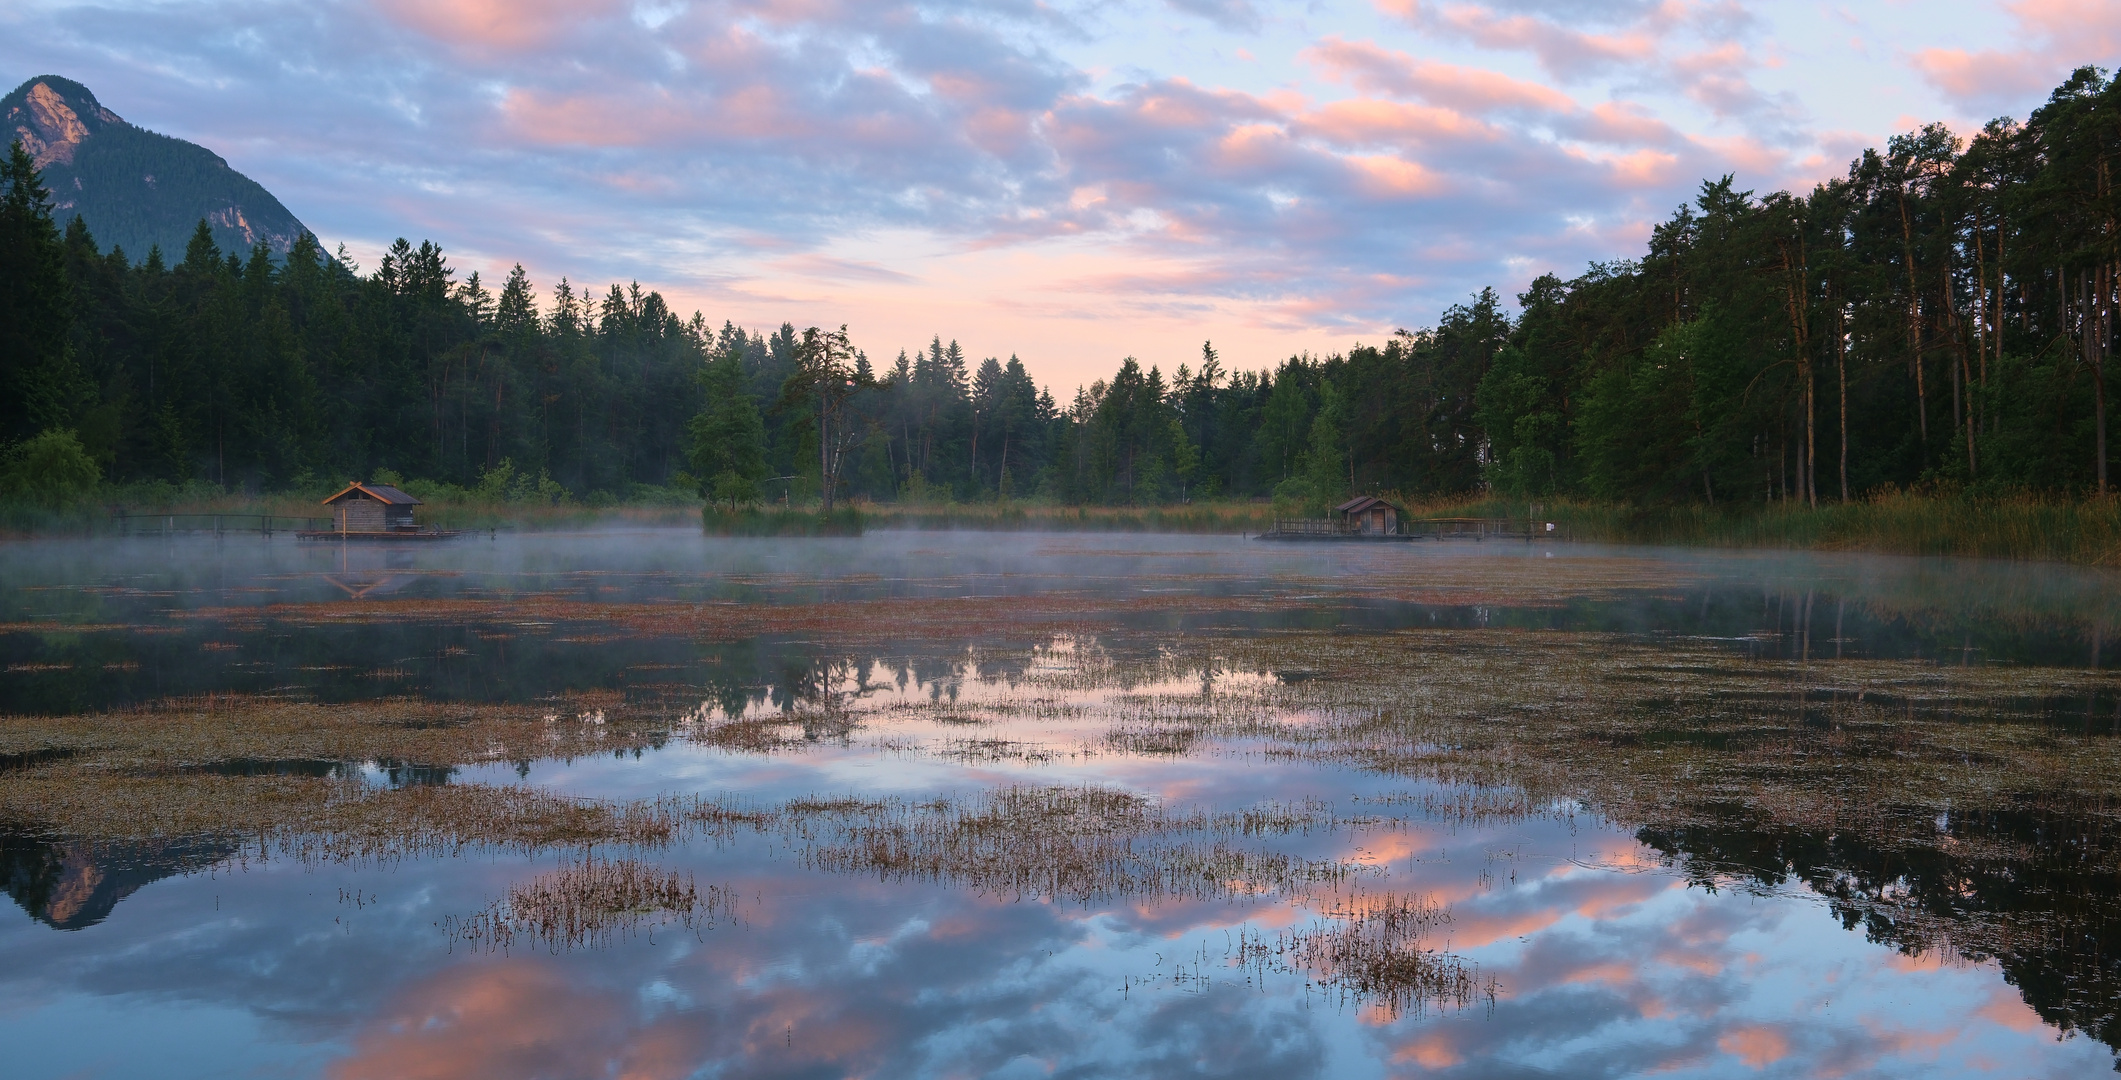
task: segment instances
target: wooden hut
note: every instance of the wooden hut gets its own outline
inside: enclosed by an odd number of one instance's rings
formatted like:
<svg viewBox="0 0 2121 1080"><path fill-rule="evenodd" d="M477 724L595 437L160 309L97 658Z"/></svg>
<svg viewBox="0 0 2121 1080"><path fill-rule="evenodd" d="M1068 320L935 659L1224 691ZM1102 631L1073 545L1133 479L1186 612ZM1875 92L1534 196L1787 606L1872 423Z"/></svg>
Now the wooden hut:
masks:
<svg viewBox="0 0 2121 1080"><path fill-rule="evenodd" d="M1334 508L1343 532L1356 535L1375 536L1399 535L1401 531L1401 511L1397 506L1374 496L1360 496Z"/></svg>
<svg viewBox="0 0 2121 1080"><path fill-rule="evenodd" d="M420 500L392 486L356 482L322 502L333 509L332 532L340 534L414 532L413 507L420 505Z"/></svg>

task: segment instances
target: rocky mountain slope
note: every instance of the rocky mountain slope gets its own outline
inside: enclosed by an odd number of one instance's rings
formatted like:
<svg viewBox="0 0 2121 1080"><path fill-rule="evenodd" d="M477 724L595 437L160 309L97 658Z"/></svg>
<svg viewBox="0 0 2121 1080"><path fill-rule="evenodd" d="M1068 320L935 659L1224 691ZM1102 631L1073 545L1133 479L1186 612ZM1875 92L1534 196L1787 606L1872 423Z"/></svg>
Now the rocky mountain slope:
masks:
<svg viewBox="0 0 2121 1080"><path fill-rule="evenodd" d="M20 140L35 159L52 194L56 218L62 225L80 215L103 251L120 245L133 261L143 259L151 246L159 245L168 261L180 259L199 220L207 220L222 251L243 253L261 241L283 255L305 228L274 196L205 147L133 126L99 103L87 88L64 78L46 75L32 78L0 100L0 141Z"/></svg>

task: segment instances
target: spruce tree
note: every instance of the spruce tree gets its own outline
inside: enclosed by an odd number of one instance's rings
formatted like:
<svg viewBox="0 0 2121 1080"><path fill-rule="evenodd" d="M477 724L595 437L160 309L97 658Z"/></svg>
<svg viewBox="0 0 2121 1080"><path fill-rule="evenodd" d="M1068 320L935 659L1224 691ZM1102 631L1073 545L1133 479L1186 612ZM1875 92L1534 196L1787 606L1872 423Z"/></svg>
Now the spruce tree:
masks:
<svg viewBox="0 0 2121 1080"><path fill-rule="evenodd" d="M49 194L30 155L18 140L11 144L6 165L0 172L0 441L18 442L43 430L69 427L75 409L83 406L91 390L73 363L68 343L73 317L73 292L66 270L65 248L53 219Z"/></svg>
<svg viewBox="0 0 2121 1080"><path fill-rule="evenodd" d="M728 502L732 511L740 504L760 501L759 482L768 475L765 451L765 430L759 411L745 387L740 353L732 349L723 351L709 361L701 376L707 395L706 407L688 425L692 441L689 464L702 496L714 502Z"/></svg>

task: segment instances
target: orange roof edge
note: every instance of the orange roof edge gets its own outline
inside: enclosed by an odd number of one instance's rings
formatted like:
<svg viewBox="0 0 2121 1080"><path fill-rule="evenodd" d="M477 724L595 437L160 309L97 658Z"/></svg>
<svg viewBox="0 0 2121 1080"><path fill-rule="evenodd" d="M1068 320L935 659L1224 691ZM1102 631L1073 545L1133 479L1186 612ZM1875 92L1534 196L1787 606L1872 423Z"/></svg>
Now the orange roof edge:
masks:
<svg viewBox="0 0 2121 1080"><path fill-rule="evenodd" d="M355 482L322 501L321 505L330 505L357 490L378 501L393 505L422 505L421 500L393 486L385 485L372 485Z"/></svg>

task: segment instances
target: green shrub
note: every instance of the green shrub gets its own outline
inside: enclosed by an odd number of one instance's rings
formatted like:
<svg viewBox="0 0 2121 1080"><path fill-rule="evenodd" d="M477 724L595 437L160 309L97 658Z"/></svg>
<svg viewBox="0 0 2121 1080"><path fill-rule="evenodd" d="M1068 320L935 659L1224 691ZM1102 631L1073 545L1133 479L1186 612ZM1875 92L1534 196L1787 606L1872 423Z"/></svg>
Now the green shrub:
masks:
<svg viewBox="0 0 2121 1080"><path fill-rule="evenodd" d="M83 500L94 494L101 480L101 470L71 430L54 429L45 431L10 450L0 471L0 493L7 498L55 510Z"/></svg>

